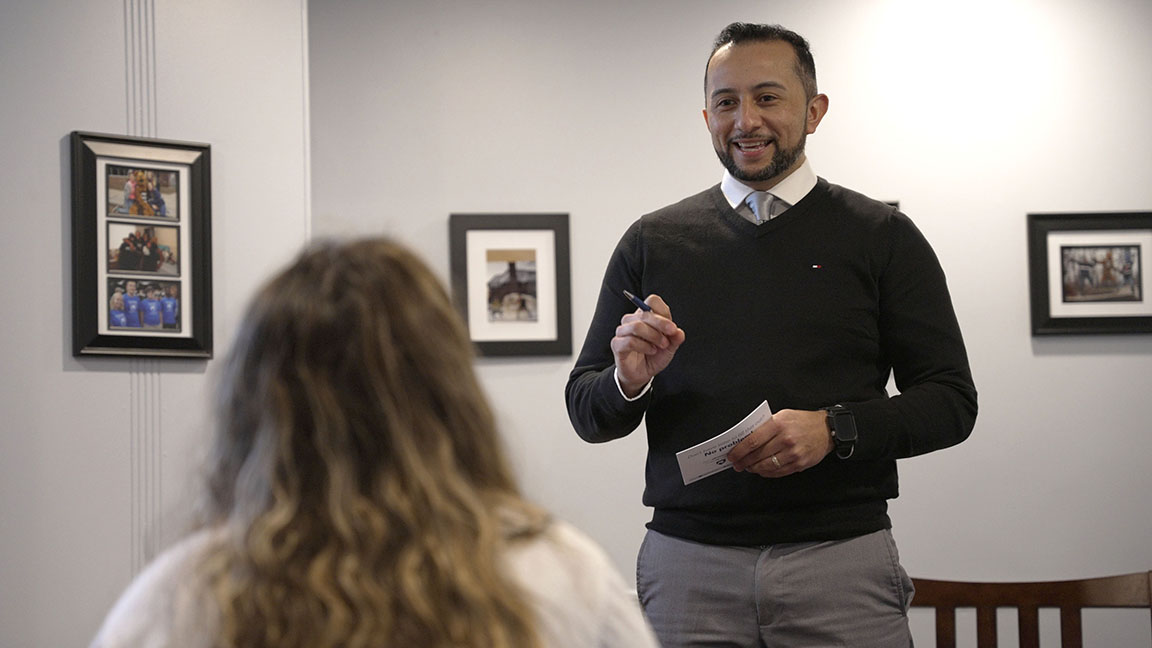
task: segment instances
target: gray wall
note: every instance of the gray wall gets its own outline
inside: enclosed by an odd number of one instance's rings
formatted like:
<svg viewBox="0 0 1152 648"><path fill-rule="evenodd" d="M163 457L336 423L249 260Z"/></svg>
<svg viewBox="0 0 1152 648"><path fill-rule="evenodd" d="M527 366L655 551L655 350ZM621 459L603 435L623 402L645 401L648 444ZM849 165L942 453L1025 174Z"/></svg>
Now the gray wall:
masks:
<svg viewBox="0 0 1152 648"><path fill-rule="evenodd" d="M310 9L315 234L388 233L409 242L447 275L447 215L453 212L570 212L575 336L582 343L606 260L624 228L638 216L717 182L720 175L702 120L702 72L711 39L731 19L781 22L810 37L831 108L818 133L809 138L809 155L819 175L883 199L898 200L934 244L947 272L981 395L981 415L972 439L953 450L901 462L902 494L891 508L904 563L916 575L986 579L1079 577L1152 568L1148 457L1152 455L1152 429L1143 411L1152 386L1152 336L1035 338L1030 337L1025 215L1030 212L1152 209L1152 133L1145 113L1152 97L1152 45L1141 26L1152 24L1152 2L1108 1L926 3L906 1L654 2L625 3L494 0L475 4L432 0L420 3L312 2ZM573 359L480 360L480 372L498 410L526 489L542 503L591 532L629 574L648 513L641 505L644 435L596 447L579 442L566 419L561 392ZM1125 632L1111 615L1087 620L1089 633ZM1146 617L1127 627L1148 637ZM932 645L917 617L918 644ZM1116 636L1096 645L1132 645Z"/></svg>
<svg viewBox="0 0 1152 648"><path fill-rule="evenodd" d="M306 240L308 226L305 2L153 2L149 0L5 0L0 6L0 195L6 208L0 223L0 286L5 324L0 349L4 364L0 402L0 647L85 646L114 600L144 563L181 531L188 519L188 483L205 436L206 391L215 361L72 358L71 351L70 183L67 138L72 129L206 142L212 145L215 337L219 356L226 349L242 307L258 281Z"/></svg>

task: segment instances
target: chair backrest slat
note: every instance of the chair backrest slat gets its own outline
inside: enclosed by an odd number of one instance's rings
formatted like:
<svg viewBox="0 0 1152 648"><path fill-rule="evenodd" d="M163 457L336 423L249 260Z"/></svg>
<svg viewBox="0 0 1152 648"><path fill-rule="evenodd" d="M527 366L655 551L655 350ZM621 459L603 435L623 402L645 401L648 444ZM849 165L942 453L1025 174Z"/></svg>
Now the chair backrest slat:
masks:
<svg viewBox="0 0 1152 648"><path fill-rule="evenodd" d="M1082 632L1081 613L1079 608L1068 607L1064 607L1060 609L1061 629L1061 641L1062 648L1082 648Z"/></svg>
<svg viewBox="0 0 1152 648"><path fill-rule="evenodd" d="M979 606L976 608L977 618L977 648L997 648L998 641L997 630L996 607L992 606Z"/></svg>
<svg viewBox="0 0 1152 648"><path fill-rule="evenodd" d="M1018 613L1019 635L1020 648L1039 648L1039 618L1037 606L1021 606Z"/></svg>
<svg viewBox="0 0 1152 648"><path fill-rule="evenodd" d="M956 639L955 608L949 607L939 607L936 611L936 642L937 648L956 648Z"/></svg>

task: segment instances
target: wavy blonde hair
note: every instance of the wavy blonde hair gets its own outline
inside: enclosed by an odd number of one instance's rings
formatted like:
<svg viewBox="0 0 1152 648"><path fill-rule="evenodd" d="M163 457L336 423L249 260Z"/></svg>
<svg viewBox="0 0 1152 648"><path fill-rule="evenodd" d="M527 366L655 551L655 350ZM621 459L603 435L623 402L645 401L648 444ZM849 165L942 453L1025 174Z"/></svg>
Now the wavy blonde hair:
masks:
<svg viewBox="0 0 1152 648"><path fill-rule="evenodd" d="M209 479L208 523L226 533L203 563L208 601L219 613L218 646L330 646L527 647L539 645L530 605L502 567L502 552L510 542L539 533L548 524L545 514L521 499L501 449L493 417L474 372L472 345L441 283L415 255L387 238L314 245L258 292L224 368L219 397L219 426Z"/></svg>

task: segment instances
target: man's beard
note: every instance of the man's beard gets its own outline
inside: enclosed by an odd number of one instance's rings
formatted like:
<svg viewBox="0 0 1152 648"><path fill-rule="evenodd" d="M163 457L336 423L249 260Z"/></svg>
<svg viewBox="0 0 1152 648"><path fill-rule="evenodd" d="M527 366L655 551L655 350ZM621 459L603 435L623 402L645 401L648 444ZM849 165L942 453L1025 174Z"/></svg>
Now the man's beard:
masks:
<svg viewBox="0 0 1152 648"><path fill-rule="evenodd" d="M720 161L733 177L745 183L754 182L761 182L773 179L785 172L797 161L804 152L806 140L806 134L796 146L790 149L777 149L773 156L769 165L758 171L748 172L738 166L733 157L729 154L727 149L717 149L716 153Z"/></svg>

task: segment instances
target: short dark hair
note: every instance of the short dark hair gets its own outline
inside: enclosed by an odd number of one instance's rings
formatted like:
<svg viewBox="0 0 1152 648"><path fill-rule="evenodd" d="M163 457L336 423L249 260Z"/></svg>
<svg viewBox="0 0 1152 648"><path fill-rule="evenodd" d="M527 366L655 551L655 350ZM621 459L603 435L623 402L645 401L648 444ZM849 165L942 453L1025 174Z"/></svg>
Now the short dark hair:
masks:
<svg viewBox="0 0 1152 648"><path fill-rule="evenodd" d="M782 41L791 45L795 53L797 62L796 73L801 80L808 100L818 93L814 58L807 40L798 34L779 25L775 25L734 22L725 27L715 39L705 70L705 86L706 88L708 66L717 51L722 47L729 44L739 44L747 42L759 42Z"/></svg>

